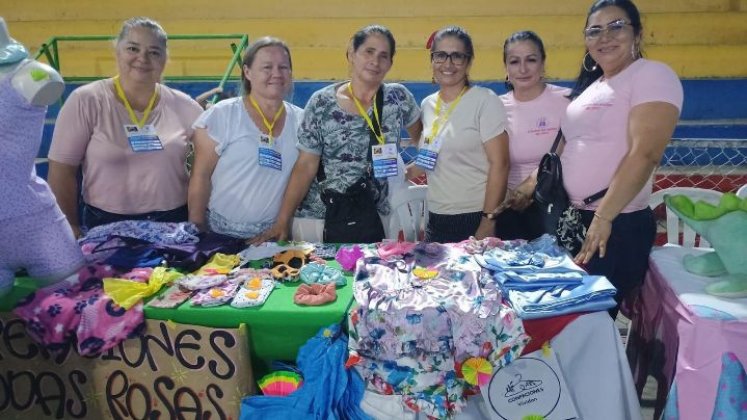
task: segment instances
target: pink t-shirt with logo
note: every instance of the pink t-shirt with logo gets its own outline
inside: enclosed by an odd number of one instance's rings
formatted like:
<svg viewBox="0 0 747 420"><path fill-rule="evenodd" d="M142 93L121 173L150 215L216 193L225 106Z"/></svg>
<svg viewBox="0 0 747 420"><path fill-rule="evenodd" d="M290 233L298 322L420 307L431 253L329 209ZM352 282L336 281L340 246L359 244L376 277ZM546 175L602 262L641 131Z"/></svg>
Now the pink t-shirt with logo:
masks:
<svg viewBox="0 0 747 420"><path fill-rule="evenodd" d="M561 157L565 187L572 202L581 208L592 210L596 209L601 200L582 207L583 199L603 189L608 187L617 170L620 163L628 152L630 145L628 134L629 115L632 108L643 103L663 102L672 104L681 110L683 99L683 88L678 76L665 64L644 59L639 59L610 79L601 78L590 85L585 91L569 104L561 126L567 141ZM624 214L647 208L652 185L651 177L633 200L623 210Z"/></svg>
<svg viewBox="0 0 747 420"><path fill-rule="evenodd" d="M536 98L529 101L520 101L515 98L513 90L500 96L506 110L508 123L507 130L509 137L510 170L508 180L508 189L514 189L526 179L533 171L537 169L542 158L550 149L560 127L560 123L569 102L566 96L570 93L570 89L548 83L542 93Z"/></svg>
<svg viewBox="0 0 747 420"><path fill-rule="evenodd" d="M192 125L203 109L187 95L179 91L160 85L158 102L145 123L154 125L164 150L141 152L133 152L125 133L124 124L133 124L124 105L118 101L114 91L112 78L91 83L74 90L66 101L57 118L49 155L50 160L74 166L81 165L83 174L82 193L85 202L106 211L119 214L136 214L174 209L186 204L188 179L184 164L188 149L188 143L193 132ZM142 118L142 113L136 112L137 118Z"/></svg>

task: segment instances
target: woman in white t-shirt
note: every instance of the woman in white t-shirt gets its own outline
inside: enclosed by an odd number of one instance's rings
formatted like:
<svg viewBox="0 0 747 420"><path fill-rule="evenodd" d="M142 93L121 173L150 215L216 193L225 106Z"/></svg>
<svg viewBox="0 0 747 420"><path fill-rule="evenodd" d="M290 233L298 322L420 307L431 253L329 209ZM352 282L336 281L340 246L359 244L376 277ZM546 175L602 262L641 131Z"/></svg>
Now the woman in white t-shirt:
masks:
<svg viewBox="0 0 747 420"><path fill-rule="evenodd" d="M630 295L643 282L648 266L648 258L656 233L654 214L647 204L652 188L653 171L659 163L676 125L683 102L683 90L679 78L667 65L642 58L640 47L643 32L638 8L629 0L598 0L590 7L584 32L586 51L579 76L571 95L572 100L561 123L566 142L561 156L565 187L574 206L580 209L581 220L588 229L581 250L576 256L576 262L584 264L590 274L605 275L618 290L616 300L620 302ZM585 205L582 200L608 187L603 198Z"/></svg>
<svg viewBox="0 0 747 420"><path fill-rule="evenodd" d="M533 239L543 234L540 210L532 200L535 183L533 173L538 167L543 155L549 151L560 128L561 119L569 102L568 97L570 89L546 83L544 79L546 54L543 43L537 34L531 31L519 31L508 37L504 43L503 56L504 65L507 73L506 84L509 91L500 97L505 107L508 124L510 167L506 208L496 218L496 236L502 239Z"/></svg>
<svg viewBox="0 0 747 420"><path fill-rule="evenodd" d="M303 116L302 109L284 101L292 82L292 65L290 52L286 44L277 38L263 37L251 45L243 57L242 70L244 94L239 97L221 101L204 112L194 124L195 132L193 138L195 154L188 194L189 220L204 229L239 238L252 238L272 225L276 219L285 187L298 154L296 147L298 126Z"/></svg>
<svg viewBox="0 0 747 420"><path fill-rule="evenodd" d="M425 98L422 103L423 134L419 144L419 153L415 163L408 168L408 178L413 179L427 172L429 217L425 241L443 243L460 241L475 235L478 239L494 235L495 225L491 212L504 200L509 166L508 139L504 107L499 97L489 89L470 85L468 75L474 56L472 40L465 30L455 25L436 31L430 46L433 78L439 86L439 91Z"/></svg>

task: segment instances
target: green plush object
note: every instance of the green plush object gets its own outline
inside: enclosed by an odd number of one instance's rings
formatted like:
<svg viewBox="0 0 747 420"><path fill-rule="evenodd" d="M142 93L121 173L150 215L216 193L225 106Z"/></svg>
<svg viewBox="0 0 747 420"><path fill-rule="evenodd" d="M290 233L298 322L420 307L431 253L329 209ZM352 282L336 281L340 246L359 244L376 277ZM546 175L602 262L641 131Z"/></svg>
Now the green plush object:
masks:
<svg viewBox="0 0 747 420"><path fill-rule="evenodd" d="M732 193L725 193L717 206L700 201L693 203L688 196L681 195L664 197L665 204L671 210L687 225L709 242L716 251L695 257L691 255L685 256L683 262L686 270L695 274L719 278L719 280L707 286L705 291L713 295L732 298L747 297L747 199L741 199Z"/></svg>

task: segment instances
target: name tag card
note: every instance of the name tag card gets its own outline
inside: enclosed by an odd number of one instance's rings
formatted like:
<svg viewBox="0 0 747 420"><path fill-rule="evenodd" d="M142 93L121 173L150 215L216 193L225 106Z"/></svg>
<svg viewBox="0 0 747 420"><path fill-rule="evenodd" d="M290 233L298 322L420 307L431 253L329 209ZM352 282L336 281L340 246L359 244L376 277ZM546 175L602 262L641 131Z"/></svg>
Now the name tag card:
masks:
<svg viewBox="0 0 747 420"><path fill-rule="evenodd" d="M137 153L142 152L156 151L163 150L163 146L156 132L155 127L149 124L143 125L143 128L133 124L125 124L124 128L128 141L133 151Z"/></svg>
<svg viewBox="0 0 747 420"><path fill-rule="evenodd" d="M372 146L372 156L374 175L377 178L386 178L396 176L398 175L397 154L397 148L395 144L391 143L390 144L376 145Z"/></svg>
<svg viewBox="0 0 747 420"><path fill-rule="evenodd" d="M415 161L415 164L427 170L431 171L435 169L440 149L442 145L442 140L440 136L433 138L426 137L419 151Z"/></svg>

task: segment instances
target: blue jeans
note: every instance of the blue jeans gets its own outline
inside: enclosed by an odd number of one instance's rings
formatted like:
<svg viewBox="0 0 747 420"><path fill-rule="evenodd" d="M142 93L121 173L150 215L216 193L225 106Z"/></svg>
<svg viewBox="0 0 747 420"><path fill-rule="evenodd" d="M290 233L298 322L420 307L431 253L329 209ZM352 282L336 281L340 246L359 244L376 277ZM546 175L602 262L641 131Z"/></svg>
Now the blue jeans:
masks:
<svg viewBox="0 0 747 420"><path fill-rule="evenodd" d="M120 221L129 220L146 220L162 222L186 222L188 219L188 212L187 205L182 206L175 209L163 211L157 211L141 214L127 215L112 213L108 212L84 203L82 214L82 225L88 230L97 226Z"/></svg>
<svg viewBox="0 0 747 420"><path fill-rule="evenodd" d="M620 213L613 222L610 236L605 257L600 259L597 253L589 262L586 267L589 274L606 276L618 291L615 297L618 306L610 310L610 314L615 318L621 302L632 295L642 284L648 269L649 257L656 236L656 224L654 214L650 207L642 210L629 213ZM583 224L588 228L594 218L594 211L581 210Z"/></svg>

